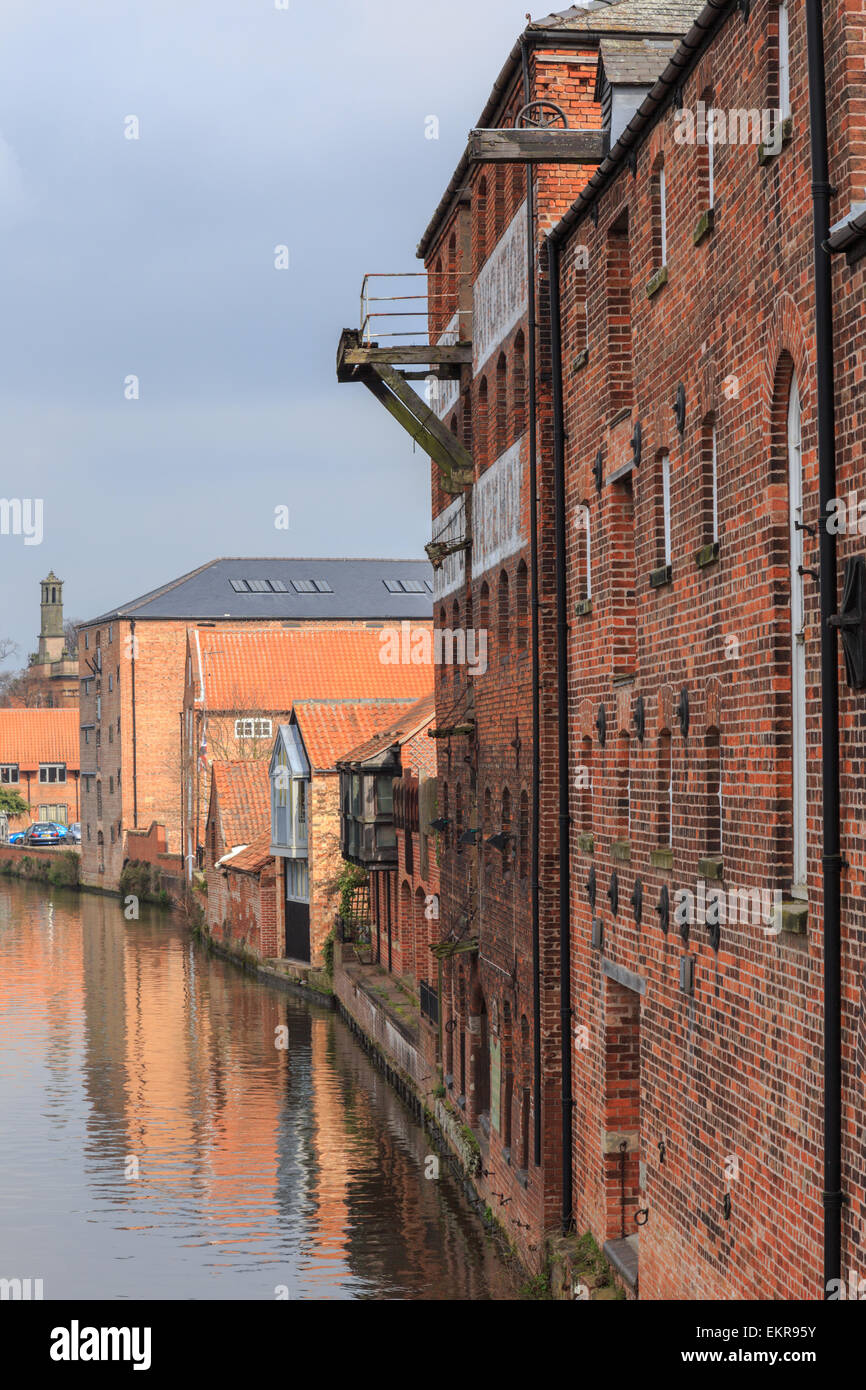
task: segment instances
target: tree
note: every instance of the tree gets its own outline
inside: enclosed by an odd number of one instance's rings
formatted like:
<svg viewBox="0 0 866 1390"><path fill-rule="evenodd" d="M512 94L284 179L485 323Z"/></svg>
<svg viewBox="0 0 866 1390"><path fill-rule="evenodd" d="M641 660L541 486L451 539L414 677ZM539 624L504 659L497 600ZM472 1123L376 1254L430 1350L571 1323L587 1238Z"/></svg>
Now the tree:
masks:
<svg viewBox="0 0 866 1390"><path fill-rule="evenodd" d="M0 813L4 813L11 817L25 814L29 812L30 806L18 792L10 787L0 785Z"/></svg>
<svg viewBox="0 0 866 1390"><path fill-rule="evenodd" d="M81 624L81 620L73 619L68 619L64 621L64 634L66 650L70 658L75 659L78 654L78 629Z"/></svg>

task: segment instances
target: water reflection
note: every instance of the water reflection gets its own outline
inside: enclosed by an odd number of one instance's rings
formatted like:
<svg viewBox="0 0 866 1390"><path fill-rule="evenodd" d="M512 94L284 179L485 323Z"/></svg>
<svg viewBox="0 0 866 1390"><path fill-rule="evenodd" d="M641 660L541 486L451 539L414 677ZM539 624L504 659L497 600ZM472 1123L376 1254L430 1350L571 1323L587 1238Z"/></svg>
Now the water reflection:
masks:
<svg viewBox="0 0 866 1390"><path fill-rule="evenodd" d="M40 889L0 879L0 1226L3 1232L3 1277L43 1277L46 1297L273 1298L280 1287L292 1298L514 1298L509 1277L445 1176L439 1183L424 1178L427 1145L422 1132L336 1016L265 988L200 950L180 927L143 908L141 922L126 922L118 901ZM280 1026L288 1030L288 1048L275 1046Z"/></svg>

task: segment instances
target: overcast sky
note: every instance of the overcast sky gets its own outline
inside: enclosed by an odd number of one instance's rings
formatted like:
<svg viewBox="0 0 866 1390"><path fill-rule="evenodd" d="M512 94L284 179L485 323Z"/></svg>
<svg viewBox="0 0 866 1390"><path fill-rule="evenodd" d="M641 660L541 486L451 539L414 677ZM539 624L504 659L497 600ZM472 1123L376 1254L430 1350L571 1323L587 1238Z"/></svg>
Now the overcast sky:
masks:
<svg viewBox="0 0 866 1390"><path fill-rule="evenodd" d="M20 644L19 666L37 643L39 580L52 568L65 582L66 616L84 620L219 555L421 555L430 533L428 464L362 386L338 386L333 368L340 328L356 324L363 271L416 269L415 249L515 38L525 25L526 0L333 0L328 5L276 0L77 0L67 6L2 0L0 28L0 497L44 500L44 540L27 546L23 536L0 535L0 634ZM274 508L290 507L289 532L274 529ZM274 247L289 247L290 269L274 269ZM124 399L124 381L139 377L140 399ZM439 140L424 138L429 115L439 117ZM139 139L124 136L130 115L139 121Z"/></svg>

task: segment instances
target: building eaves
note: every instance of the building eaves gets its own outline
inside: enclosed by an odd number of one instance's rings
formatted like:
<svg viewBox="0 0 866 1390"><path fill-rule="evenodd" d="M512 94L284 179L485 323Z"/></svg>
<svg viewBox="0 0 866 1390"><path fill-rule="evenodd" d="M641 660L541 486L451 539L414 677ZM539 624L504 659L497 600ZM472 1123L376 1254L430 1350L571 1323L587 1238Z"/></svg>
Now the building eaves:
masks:
<svg viewBox="0 0 866 1390"><path fill-rule="evenodd" d="M628 32L676 40L689 28L699 7L693 0L601 0L595 0L587 6L573 6L568 10L529 24L517 40L496 80L475 128L488 129L522 65L523 51L528 46L536 46L548 39L555 44L571 43L575 46L595 47L604 34ZM417 247L416 255L421 261L425 259L449 210L467 196L470 165L466 148L446 189Z"/></svg>
<svg viewBox="0 0 866 1390"><path fill-rule="evenodd" d="M679 42L669 62L605 159L599 166L572 206L548 234L548 239L557 245L580 223L602 192L619 172L630 152L638 147L657 119L669 105L675 93L735 6L736 0L707 0L689 30Z"/></svg>

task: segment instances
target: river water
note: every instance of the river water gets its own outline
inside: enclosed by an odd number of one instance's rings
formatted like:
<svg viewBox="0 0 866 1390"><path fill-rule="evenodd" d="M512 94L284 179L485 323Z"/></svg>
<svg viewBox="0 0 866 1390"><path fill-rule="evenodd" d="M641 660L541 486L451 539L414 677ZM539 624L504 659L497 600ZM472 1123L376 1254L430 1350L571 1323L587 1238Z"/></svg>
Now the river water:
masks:
<svg viewBox="0 0 866 1390"><path fill-rule="evenodd" d="M425 1159L433 1152L417 1122L373 1066L339 1016L259 983L201 948L167 914L143 907L140 921L126 922L119 900L33 886L2 878L0 896L0 1278L42 1279L44 1298L275 1299L514 1299L512 1279L442 1166L439 1180L425 1178ZM287 1028L288 1047L275 1046L279 1026Z"/></svg>

